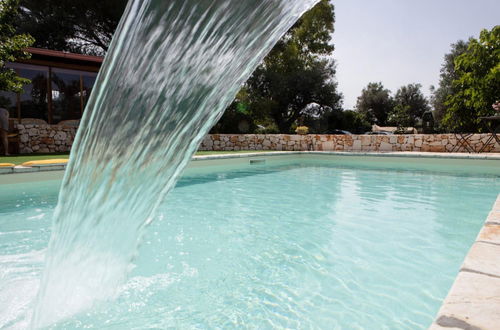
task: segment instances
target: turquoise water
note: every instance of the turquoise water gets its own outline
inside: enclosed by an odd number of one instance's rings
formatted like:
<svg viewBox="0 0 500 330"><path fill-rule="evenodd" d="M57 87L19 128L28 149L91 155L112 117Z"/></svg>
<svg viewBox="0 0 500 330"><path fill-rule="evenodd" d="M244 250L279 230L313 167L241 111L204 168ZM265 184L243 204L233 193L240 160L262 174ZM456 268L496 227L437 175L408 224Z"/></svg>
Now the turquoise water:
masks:
<svg viewBox="0 0 500 330"><path fill-rule="evenodd" d="M297 160L274 165L243 166L239 169L225 170L217 168L202 174L193 172L182 177L166 202L162 203L145 234L127 280L113 299L94 305L90 310L51 326L55 329L87 328L126 329L160 328L189 329L423 329L430 325L466 254L500 190L499 176L472 176L424 172L393 171L330 166L323 162L304 162ZM0 186L0 327L22 328L28 324L40 278L43 259L49 239L51 219L57 199L59 180Z"/></svg>

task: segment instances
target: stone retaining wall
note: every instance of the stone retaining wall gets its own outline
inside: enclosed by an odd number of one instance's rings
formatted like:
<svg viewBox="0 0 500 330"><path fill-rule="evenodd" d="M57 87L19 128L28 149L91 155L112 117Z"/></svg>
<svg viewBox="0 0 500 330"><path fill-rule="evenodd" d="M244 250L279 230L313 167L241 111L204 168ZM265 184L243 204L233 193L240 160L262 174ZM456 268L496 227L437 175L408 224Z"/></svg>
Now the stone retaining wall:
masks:
<svg viewBox="0 0 500 330"><path fill-rule="evenodd" d="M323 151L406 151L433 152L462 152L467 151L459 142L456 134L435 134L395 135L297 135L272 134L268 135L254 134L237 135L225 134L213 134L205 137L200 146L199 150L222 151L245 150L271 150L304 151L308 150ZM468 138L468 143L475 151L479 151L489 139L490 134L474 134ZM500 152L500 145L491 143L485 148L484 152Z"/></svg>
<svg viewBox="0 0 500 330"><path fill-rule="evenodd" d="M36 153L42 153L63 152L70 151L76 132L76 128L74 127L61 126L57 125L43 125L17 124L17 128L19 133L19 152L23 154Z"/></svg>
<svg viewBox="0 0 500 330"><path fill-rule="evenodd" d="M394 151L445 152L465 152L464 146L457 146L459 142L457 136L453 134L379 135L319 135L251 134L212 134L205 137L200 146L199 150L218 151L259 150L303 151L311 150L320 151ZM26 125L18 124L19 136L19 147L20 153L45 153L70 151L76 132L76 128L56 125ZM487 134L474 134L468 138L468 143L475 151L479 151L491 136ZM490 144L485 148L484 152L500 152L500 144Z"/></svg>

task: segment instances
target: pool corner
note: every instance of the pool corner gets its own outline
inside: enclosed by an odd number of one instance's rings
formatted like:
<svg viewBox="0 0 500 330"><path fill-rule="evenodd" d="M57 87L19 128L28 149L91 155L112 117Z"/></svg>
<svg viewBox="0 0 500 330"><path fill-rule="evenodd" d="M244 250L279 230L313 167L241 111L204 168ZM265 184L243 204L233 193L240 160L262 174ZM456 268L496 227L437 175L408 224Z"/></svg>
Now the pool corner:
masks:
<svg viewBox="0 0 500 330"><path fill-rule="evenodd" d="M454 283L442 305L434 322L429 329L433 330L454 328L455 329L469 329L473 330L486 329L500 329L500 194L497 199L483 226L465 259Z"/></svg>

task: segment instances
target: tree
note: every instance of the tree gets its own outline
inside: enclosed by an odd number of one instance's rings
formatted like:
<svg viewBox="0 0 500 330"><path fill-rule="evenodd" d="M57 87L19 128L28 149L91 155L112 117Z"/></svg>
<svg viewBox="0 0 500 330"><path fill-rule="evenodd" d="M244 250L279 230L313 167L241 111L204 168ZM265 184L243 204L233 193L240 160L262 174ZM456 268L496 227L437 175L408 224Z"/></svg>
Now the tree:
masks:
<svg viewBox="0 0 500 330"><path fill-rule="evenodd" d="M29 79L20 78L14 70L5 67L6 62L13 62L19 59L26 59L30 57L30 54L23 49L30 46L33 42L33 38L27 34L16 34L13 23L17 15L18 0L2 0L0 3L0 90L5 91L21 92L23 85L29 83Z"/></svg>
<svg viewBox="0 0 500 330"><path fill-rule="evenodd" d="M20 4L21 8L17 23L17 27L20 32L29 33L35 37L35 47L75 52L79 53L97 55L104 55L108 49L109 44L127 3L127 0L87 0L83 1L75 0L21 0Z"/></svg>
<svg viewBox="0 0 500 330"><path fill-rule="evenodd" d="M371 130L371 125L359 112L351 110L345 110L341 113L343 114L340 129L345 130L358 134L362 134L366 132Z"/></svg>
<svg viewBox="0 0 500 330"><path fill-rule="evenodd" d="M473 38L469 39L469 44L466 51L454 60L456 77L452 83L453 94L448 97L445 103L447 110L443 122L449 129L472 132L480 131L482 129L479 117L483 116L494 115L492 105L500 98L500 25L496 25L491 31L483 30L480 34L479 40Z"/></svg>
<svg viewBox="0 0 500 330"><path fill-rule="evenodd" d="M430 110L428 99L423 94L421 90L421 84L409 84L398 89L394 98L394 108L389 117L389 122L393 125L400 127L415 126L418 120L421 119L425 112Z"/></svg>
<svg viewBox="0 0 500 330"><path fill-rule="evenodd" d="M336 128L340 129L340 125L342 124L342 119L343 117L341 109L333 109L329 107L323 107L315 103L314 103L307 106L302 113L298 123L299 126L306 125L309 129L309 133L318 134L327 134Z"/></svg>
<svg viewBox="0 0 500 330"><path fill-rule="evenodd" d="M329 58L334 48L330 42L334 27L334 7L328 0L322 0L302 17L284 36L256 70L246 84L249 96L250 106L253 115L261 120L265 120L266 117L271 118L282 133L289 133L293 124L302 116L306 114L309 105L315 103L321 108L341 108L342 95L337 92L337 84L334 79L335 71L335 65L333 59Z"/></svg>
<svg viewBox="0 0 500 330"><path fill-rule="evenodd" d="M310 128L310 133L321 134L330 134L334 132L334 130L344 130L359 134L364 133L370 130L371 126L360 113L352 110L346 110L326 108L327 109L319 109L315 116L310 115L304 118L304 124Z"/></svg>
<svg viewBox="0 0 500 330"><path fill-rule="evenodd" d="M391 94L391 90L385 89L381 82L376 83L372 82L367 85L362 91L361 95L357 98L356 111L363 115L366 121L372 124L376 124L383 126L387 124L387 120L389 113L393 110L394 104Z"/></svg>
<svg viewBox="0 0 500 330"><path fill-rule="evenodd" d="M211 129L210 134L223 134L246 133L251 133L256 130L257 126L251 114L248 103L248 94L245 88L242 88L238 93L236 97L231 104L225 111L224 114L217 124Z"/></svg>
<svg viewBox="0 0 500 330"><path fill-rule="evenodd" d="M450 53L446 54L444 58L444 62L441 68L439 86L437 89L431 88L432 93L430 102L434 109L434 113L433 113L435 121L441 125L441 122L447 111L447 107L445 104L449 96L454 94L455 92L452 85L453 81L457 79L458 76L455 70L455 59L464 53L465 53L468 47L468 42L460 40L459 41L451 45L451 49Z"/></svg>
<svg viewBox="0 0 500 330"><path fill-rule="evenodd" d="M334 18L333 7L327 0L322 0L295 24L278 43L246 84L248 95L247 108L243 114L236 102L232 104L216 129L224 131L231 130L229 124L236 121L240 122L243 117L252 119L251 129L257 123L273 123L269 126L278 126L280 131L289 132L291 127L311 102L325 107L340 108L342 96L337 92L337 84L334 79L335 67L334 60L328 57L334 49L330 42L333 31ZM82 1L70 0L21 0L21 11L18 21L18 30L32 32L36 39L36 47L98 55L105 54L127 1L123 0L109 0L105 1L95 0Z"/></svg>

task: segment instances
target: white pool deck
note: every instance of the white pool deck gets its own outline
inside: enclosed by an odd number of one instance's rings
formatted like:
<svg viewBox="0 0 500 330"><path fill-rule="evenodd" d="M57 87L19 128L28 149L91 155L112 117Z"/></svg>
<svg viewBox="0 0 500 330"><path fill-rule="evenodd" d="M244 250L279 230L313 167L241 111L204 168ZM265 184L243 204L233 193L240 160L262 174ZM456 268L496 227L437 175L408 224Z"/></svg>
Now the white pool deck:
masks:
<svg viewBox="0 0 500 330"><path fill-rule="evenodd" d="M474 243L470 249L450 290L440 309L434 322L429 329L434 330L442 329L453 330L459 329L466 330L500 330L500 193ZM284 152L233 153L212 155L194 156L193 161L258 157L282 155L307 154L325 154L351 156L393 157L434 158L459 159L473 159L500 160L500 153L475 154L463 153L400 152L341 152L292 151ZM60 171L66 169L66 164L53 164L28 167L23 166L5 167L0 168L0 174L10 174L49 171ZM425 282L420 284L425 287Z"/></svg>

